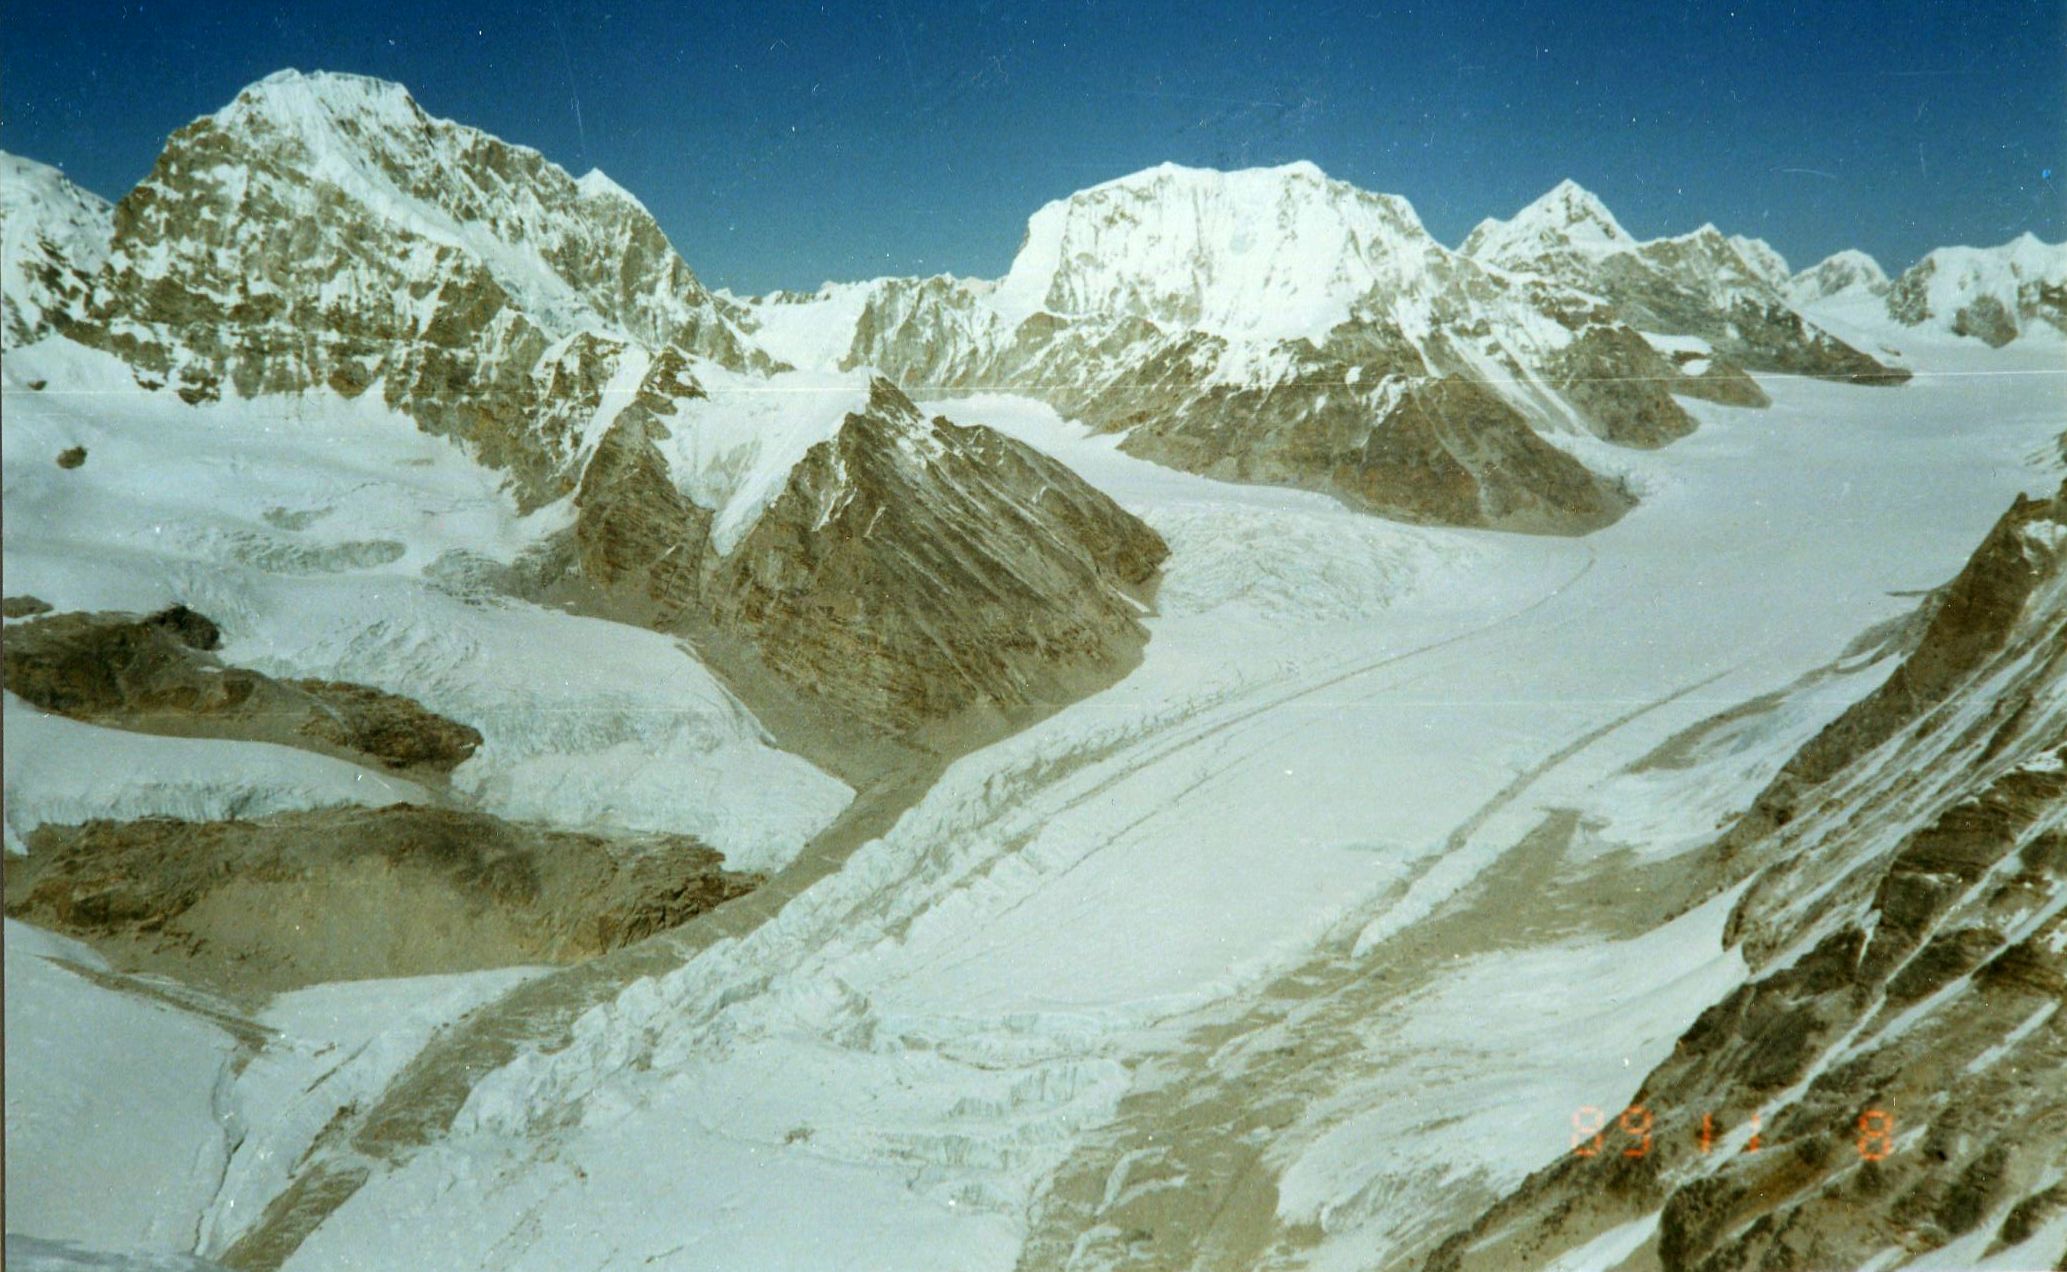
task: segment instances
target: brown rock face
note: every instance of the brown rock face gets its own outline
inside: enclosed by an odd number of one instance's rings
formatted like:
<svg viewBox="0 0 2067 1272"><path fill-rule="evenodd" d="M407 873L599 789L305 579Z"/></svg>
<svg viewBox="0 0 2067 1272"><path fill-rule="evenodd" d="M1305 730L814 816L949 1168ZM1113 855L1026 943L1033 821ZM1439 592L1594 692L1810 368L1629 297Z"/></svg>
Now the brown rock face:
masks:
<svg viewBox="0 0 2067 1272"><path fill-rule="evenodd" d="M663 356L650 371L637 399L619 414L589 458L574 499L578 513L573 535L575 556L582 577L603 588L642 622L663 627L678 623L700 599L712 515L680 493L654 440L668 436L663 417L674 412L674 401L704 396L677 357Z"/></svg>
<svg viewBox="0 0 2067 1272"><path fill-rule="evenodd" d="M1692 1272L1867 1266L1890 1250L1912 1257L1981 1233L1976 1250L1989 1258L2029 1240L2060 1207L2067 1110L2067 833L2067 721L2058 710L2067 656L2067 487L2049 500L2018 499L1943 596L1913 651L1890 679L1805 747L1724 845L1725 859L1753 863L1758 872L1733 913L1728 936L1753 969L1746 983L1702 1014L1633 1100L1675 1131L1657 1135L1642 1162L1572 1157L1546 1168L1442 1247L1430 1268L1499 1268L1546 1262L1611 1227L1656 1213L1657 1237L1633 1266ZM1709 1151L1692 1129L1705 1114L1720 1128L1743 1128L1756 1113L1763 1121L1756 1151ZM2067 1251L2022 1251L2038 1267Z"/></svg>
<svg viewBox="0 0 2067 1272"><path fill-rule="evenodd" d="M879 379L866 410L849 415L836 436L811 449L778 499L730 556L710 564L710 602L719 627L751 634L770 670L853 714L901 730L971 709L989 714L1075 697L1080 677L1107 675L1130 664L1144 635L1124 590L1147 582L1168 551L1158 536L1061 465L994 431L923 419L902 393Z"/></svg>
<svg viewBox="0 0 2067 1272"><path fill-rule="evenodd" d="M221 645L215 623L183 606L145 618L122 614L56 614L11 625L4 648L5 689L39 708L93 723L153 733L265 741L313 750L404 772L444 775L470 757L482 740L477 730L426 710L411 699L362 685L320 680L281 681L247 669L227 666L208 652Z"/></svg>
<svg viewBox="0 0 2067 1272"><path fill-rule="evenodd" d="M689 837L657 835L613 839L512 823L477 812L396 804L382 809L333 809L238 821L196 823L163 818L41 827L29 836L30 854L6 862L7 913L94 942L118 966L180 973L242 992L272 991L339 979L402 976L589 958L684 921L756 886L758 877L723 871L718 854Z"/></svg>
<svg viewBox="0 0 2067 1272"><path fill-rule="evenodd" d="M1947 698L2011 639L2035 593L2059 565L2029 545L2026 527L2055 521L2067 512L2067 501L2058 496L2051 499L2017 498L1962 570L1943 591L1916 648L1880 688L1845 711L1791 760L1760 802L1760 809L1783 822L1791 814L1801 788L1817 786Z"/></svg>
<svg viewBox="0 0 2067 1272"><path fill-rule="evenodd" d="M798 463L780 494L730 553L719 553L710 538L712 514L688 501L673 484L655 442L683 394L645 393L614 424L582 476L570 556L588 601L710 645L706 654L721 660L744 649L794 695L832 707L840 717L873 733L901 736L957 716L997 717L1064 702L1130 667L1145 636L1129 591L1147 586L1168 551L1159 536L1061 464L992 430L925 419L901 392L877 379L867 403Z"/></svg>
<svg viewBox="0 0 2067 1272"><path fill-rule="evenodd" d="M1683 391L1684 378L1674 365L1630 327L1601 325L1588 328L1553 359L1549 369L1552 385L1593 420L1601 438L1619 445L1655 449L1692 432L1696 423L1671 399L1671 391Z"/></svg>

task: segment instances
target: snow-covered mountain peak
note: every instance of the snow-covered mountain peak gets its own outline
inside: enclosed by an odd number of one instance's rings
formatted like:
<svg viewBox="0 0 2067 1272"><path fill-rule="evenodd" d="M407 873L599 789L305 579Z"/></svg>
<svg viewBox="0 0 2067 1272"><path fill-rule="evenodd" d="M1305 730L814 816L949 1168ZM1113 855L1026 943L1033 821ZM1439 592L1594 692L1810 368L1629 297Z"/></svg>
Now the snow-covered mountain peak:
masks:
<svg viewBox="0 0 2067 1272"><path fill-rule="evenodd" d="M1143 317L1164 325L1247 338L1319 338L1348 315L1351 304L1381 285L1406 283L1443 255L1404 198L1365 191L1328 177L1309 161L1274 168L1222 171L1165 164L1104 183L1044 206L1031 218L1022 248L992 298L992 305L1011 323L1043 310L1063 316Z"/></svg>
<svg viewBox="0 0 2067 1272"><path fill-rule="evenodd" d="M352 73L284 69L271 74L242 90L230 105L213 117L218 127L233 128L263 123L308 134L341 120L377 121L394 128L421 127L431 121L401 84Z"/></svg>
<svg viewBox="0 0 2067 1272"><path fill-rule="evenodd" d="M1931 322L1997 346L2016 338L2035 321L2067 333L2067 243L2047 244L2028 231L2010 242L1989 248L1958 246L1936 249L1900 276L1888 291L1888 312L1898 321L1911 326Z"/></svg>
<svg viewBox="0 0 2067 1272"><path fill-rule="evenodd" d="M599 168L592 168L575 182L579 191L585 199L613 199L623 202L640 213L650 215L643 202Z"/></svg>
<svg viewBox="0 0 2067 1272"><path fill-rule="evenodd" d="M224 109L175 134L140 192L110 257L117 284L148 287L155 278L177 276L190 289L204 283L227 312L248 277L324 310L321 296L344 294L382 310L381 327L423 326L435 296L457 297L459 288L509 301L550 341L582 331L603 331L656 350L673 343L737 367L768 360L744 345L641 203L598 171L578 181L538 151L424 112L402 85L358 75L284 70L246 88ZM305 223L314 237L287 258L250 210ZM496 308L484 305L473 317L489 321Z"/></svg>
<svg viewBox="0 0 2067 1272"><path fill-rule="evenodd" d="M1466 239L1461 250L1468 256L1501 265L1535 258L1547 252L1575 249L1595 253L1625 250L1636 247L1636 242L1598 197L1571 179L1565 179L1506 221L1490 218L1480 223Z"/></svg>
<svg viewBox="0 0 2067 1272"><path fill-rule="evenodd" d="M1727 240L1729 245L1764 281L1777 288L1784 288L1792 278L1793 272L1784 256L1763 239L1732 234Z"/></svg>
<svg viewBox="0 0 2067 1272"><path fill-rule="evenodd" d="M1812 304L1838 295L1861 292L1877 295L1884 294L1890 285L1890 279L1874 257L1858 249L1844 249L1793 276L1786 289L1791 300L1798 305Z"/></svg>

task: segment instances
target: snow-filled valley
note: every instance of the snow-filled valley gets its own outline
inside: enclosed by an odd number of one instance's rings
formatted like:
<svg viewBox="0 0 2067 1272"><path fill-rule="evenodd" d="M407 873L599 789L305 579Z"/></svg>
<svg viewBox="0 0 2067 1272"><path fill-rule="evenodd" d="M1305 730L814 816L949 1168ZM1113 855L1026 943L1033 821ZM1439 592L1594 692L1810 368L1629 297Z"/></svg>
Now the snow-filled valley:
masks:
<svg viewBox="0 0 2067 1272"><path fill-rule="evenodd" d="M1874 1267L2015 1266L2066 1256L2067 1023L2067 248L1942 248L1894 279L1857 251L1795 274L1770 245L1711 227L1642 243L1572 181L1447 248L1401 197L1361 190L1305 162L1229 173L1164 164L1044 205L1001 279L885 278L752 298L705 289L631 192L420 108L399 84L286 70L173 136L145 184L113 206L38 164L0 155L5 631L6 1259L41 1268L500 1269L1696 1269L1870 1257Z"/></svg>
<svg viewBox="0 0 2067 1272"><path fill-rule="evenodd" d="M1697 406L1702 429L1666 452L1621 457L1646 498L1620 525L1576 541L1398 525L1350 512L1322 496L1213 482L1135 460L1036 402L995 394L925 405L1000 429L1066 461L1171 543L1144 663L1121 683L957 762L894 826L749 932L693 942L613 988L554 1039L477 1075L450 1126L381 1160L287 1257L296 1267L986 1267L1126 1265L1148 1238L1128 1214L1208 1231L1184 1190L1245 1152L1264 1172L1209 1219L1219 1240L1306 1267L1378 1267L1563 1150L1573 1107L1615 1107L1691 1018L1743 974L1720 940L1720 899L1674 920L1617 891L1708 840L1801 741L1889 670L1853 643L1951 575L2011 493L2048 486L2064 399L2055 345L1989 351L1947 340L1917 346L1918 379L1901 393L1773 379L1770 411ZM488 735L453 788L494 807L564 820L687 819L717 845L771 865L844 806L844 788L778 752L689 656L656 636L507 601L482 603L435 566L451 544L522 546L498 492L446 445L353 406L259 401L189 409L134 393L31 391L28 378L106 374L55 348L10 356L7 386L8 587L75 608L148 608L181 598L222 616L241 662L408 685ZM10 1185L10 1227L32 1235L223 1255L264 1227L265 1203L335 1148L301 1156L329 1117L406 1114L411 1087L389 1081L430 1032L380 1032L378 1054L308 1095L280 1076L376 1017L454 1020L437 1044L458 1051L528 1008L503 973L476 973L462 990L369 982L354 1001L266 1008L249 1065L232 1064L235 1036L180 1006L94 983L71 991L111 1020L57 1034L55 986L91 962L10 925L8 1018L10 1082L10 1179L63 1181L66 1198ZM314 770L314 760L25 719L10 701L9 827L79 813L61 792L93 774L124 815L213 813L210 762L255 806L397 797L385 777ZM98 1107L109 1082L163 1092L122 1124L165 1148L112 1154L50 1122L57 1109ZM1781 704L1683 768L1634 764L1703 719L1772 693ZM161 1208L109 1228L78 1215L84 1170ZM87 445L92 495L39 506L54 449ZM1586 828L1558 860L1524 864L1518 846L1560 809ZM1437 920L1460 927L1439 968L1411 945ZM107 1037L136 1035L126 1074L89 1061ZM350 473L316 466L339 428L354 429ZM1510 867L1528 874L1489 898L1472 889Z"/></svg>

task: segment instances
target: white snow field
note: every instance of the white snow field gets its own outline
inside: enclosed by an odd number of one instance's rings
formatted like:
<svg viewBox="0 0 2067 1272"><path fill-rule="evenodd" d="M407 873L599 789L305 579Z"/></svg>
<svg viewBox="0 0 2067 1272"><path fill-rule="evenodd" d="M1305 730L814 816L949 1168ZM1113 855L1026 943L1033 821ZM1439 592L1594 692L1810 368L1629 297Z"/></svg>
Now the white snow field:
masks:
<svg viewBox="0 0 2067 1272"><path fill-rule="evenodd" d="M1617 526L1578 541L1406 527L1347 512L1320 496L1215 483L1138 462L1039 405L1001 396L927 405L963 421L989 423L1055 453L1161 530L1174 548L1143 666L1121 683L959 763L890 830L745 937L719 941L587 1012L562 1046L534 1049L480 1079L449 1132L353 1193L288 1259L289 1268L1011 1268L1046 1183L1129 1096L1224 1062L1199 1048L1200 1027L1238 1018L1259 988L1329 950L1335 973L1381 954L1451 893L1490 868L1552 807L1583 807L1604 821L1594 836L1659 861L1702 842L1805 737L1889 670L1846 649L1952 575L2015 493L2056 486L2067 392L2062 346L2030 338L2004 350L1904 333L1916 381L1893 391L1769 377L1769 411L1691 405L1703 428L1667 450L1624 457L1648 497ZM1512 1182L1565 1149L1574 1107L1617 1107L1673 1038L1742 971L1718 943L1724 898L1652 934L1586 935L1460 962L1453 975L1361 1022L1369 1053L1302 1106L1269 1151L1280 1216L1317 1223L1316 1267L1385 1267L1445 1186ZM1793 686L1786 711L1713 745L1693 770L1624 773L1667 738L1730 706ZM1098 1265L1097 1233L1086 1232L1078 1263ZM1836 663L1856 674L1803 679Z"/></svg>
<svg viewBox="0 0 2067 1272"><path fill-rule="evenodd" d="M8 919L5 923L8 1260L70 1268L65 1249L14 1245L14 1234L71 1245L79 1266L160 1267L144 1256L208 1248L217 1232L246 1222L287 1184L290 1170L337 1111L377 1094L440 1027L538 973L523 969L319 986L282 995L256 1016L164 981L113 975L102 958L82 944Z"/></svg>
<svg viewBox="0 0 2067 1272"><path fill-rule="evenodd" d="M184 602L222 626L224 661L274 675L352 680L407 695L482 732L483 746L453 774L453 787L495 814L571 825L694 833L746 870L777 869L851 800L846 785L772 744L758 722L682 645L656 633L491 596L468 573L505 564L569 517L563 504L521 518L495 475L379 404L377 392L348 401L327 393L191 406L138 389L127 366L57 338L8 354L4 370L6 429L0 443L8 594L32 594L62 610L153 610ZM15 733L24 712L9 700L7 782L9 846L41 820L78 818L95 773L115 775L107 812L218 816L335 803L386 803L423 794L345 763L253 744L150 738L46 719ZM82 468L61 470L52 457L75 444L89 452Z"/></svg>

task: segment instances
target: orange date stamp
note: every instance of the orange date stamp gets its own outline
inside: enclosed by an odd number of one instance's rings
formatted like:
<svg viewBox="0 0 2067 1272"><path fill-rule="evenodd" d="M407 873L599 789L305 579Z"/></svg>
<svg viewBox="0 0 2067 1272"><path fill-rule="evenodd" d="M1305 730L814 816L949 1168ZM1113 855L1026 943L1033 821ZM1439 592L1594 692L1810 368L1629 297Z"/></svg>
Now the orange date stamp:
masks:
<svg viewBox="0 0 2067 1272"><path fill-rule="evenodd" d="M1609 1136L1615 1134L1620 1156L1637 1160L1651 1153L1658 1128L1654 1114L1643 1105L1630 1105L1617 1116L1611 1129L1607 1112L1595 1106L1583 1106L1572 1114L1571 1152L1578 1157L1596 1157L1610 1151ZM1892 1114L1880 1108L1868 1108L1859 1114L1854 1127L1854 1147L1862 1161L1879 1162L1891 1155L1895 1142L1895 1120ZM1697 1127L1690 1128L1696 1147L1704 1155L1714 1150L1720 1136L1727 1139L1729 1128L1719 1128L1714 1114L1703 1114ZM1737 1151L1744 1153L1757 1152L1762 1146L1762 1116L1754 1111L1749 1120L1749 1134Z"/></svg>

